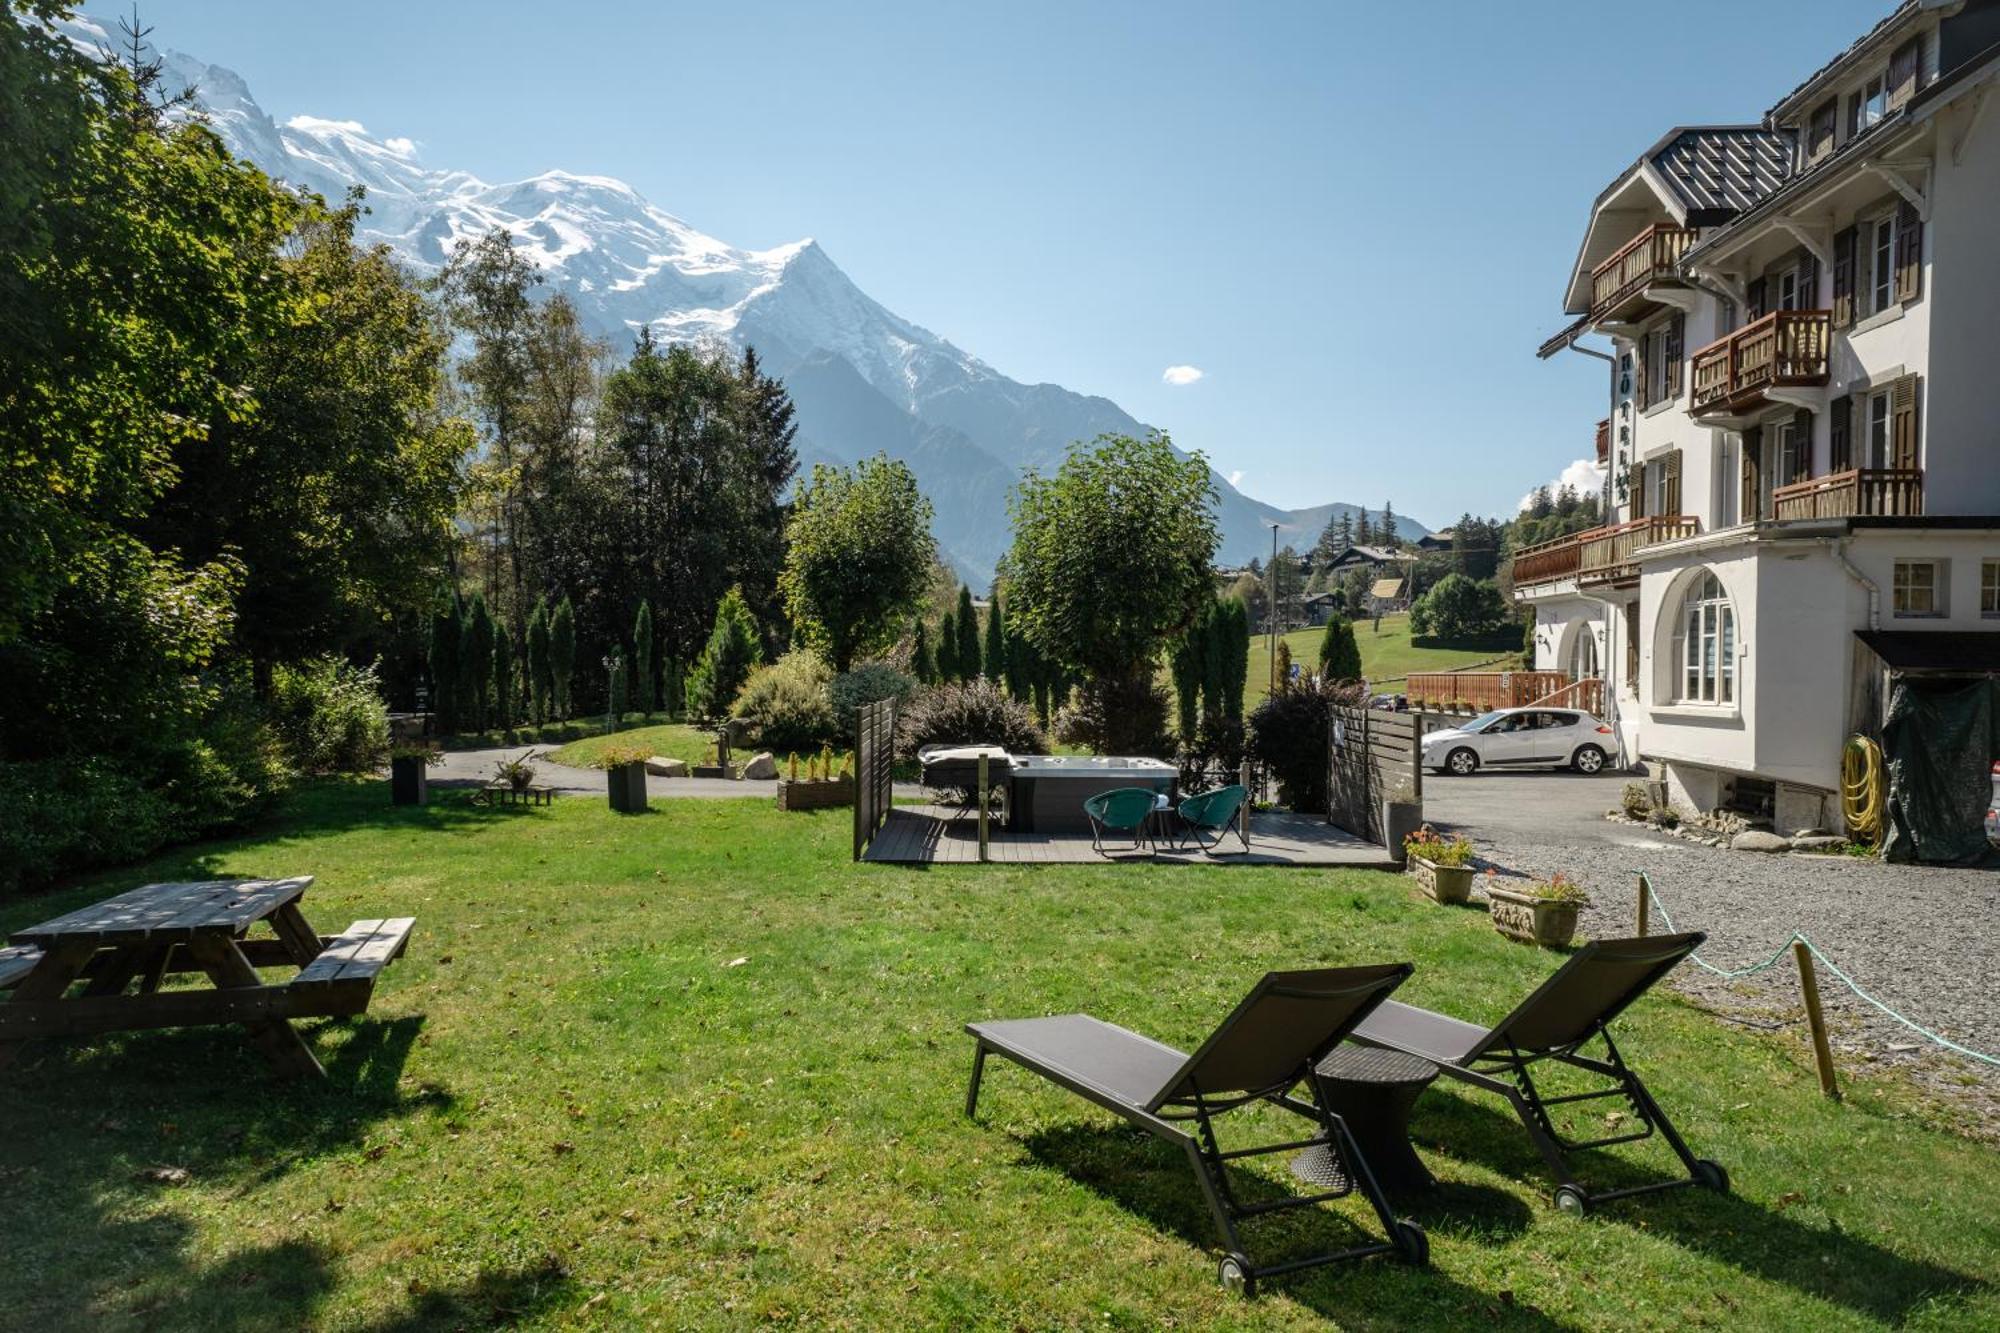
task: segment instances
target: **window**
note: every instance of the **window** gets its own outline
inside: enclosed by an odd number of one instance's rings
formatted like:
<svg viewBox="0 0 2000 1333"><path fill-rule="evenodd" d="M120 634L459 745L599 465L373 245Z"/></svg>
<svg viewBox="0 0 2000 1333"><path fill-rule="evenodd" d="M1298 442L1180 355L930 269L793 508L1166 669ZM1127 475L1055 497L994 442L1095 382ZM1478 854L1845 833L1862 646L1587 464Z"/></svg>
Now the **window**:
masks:
<svg viewBox="0 0 2000 1333"><path fill-rule="evenodd" d="M1865 298L1864 314L1873 314L1889 308L1894 302L1896 235L1896 216L1890 213L1868 224L1865 233L1868 239L1865 258L1867 281L1862 285Z"/></svg>
<svg viewBox="0 0 2000 1333"><path fill-rule="evenodd" d="M1867 399L1867 426L1865 467L1879 469L1887 466L1886 461L1889 455L1891 418L1891 393L1887 390L1870 394Z"/></svg>
<svg viewBox="0 0 2000 1333"><path fill-rule="evenodd" d="M1661 329L1650 333L1646 340L1647 363L1646 367L1647 405L1667 401L1673 396L1670 378L1669 338L1667 330Z"/></svg>
<svg viewBox="0 0 2000 1333"><path fill-rule="evenodd" d="M1686 703L1730 704L1734 702L1736 644L1733 608L1722 586L1712 573L1704 573L1686 590L1676 636L1675 659L1680 665L1679 700Z"/></svg>
<svg viewBox="0 0 2000 1333"><path fill-rule="evenodd" d="M1789 311L1801 309L1798 286L1798 274L1796 269L1787 269L1777 278L1777 292L1776 309Z"/></svg>
<svg viewBox="0 0 2000 1333"><path fill-rule="evenodd" d="M1811 445L1810 417L1803 420L1797 419L1783 423L1777 427L1778 445L1777 475L1774 479L1775 486L1788 486L1808 477Z"/></svg>
<svg viewBox="0 0 2000 1333"><path fill-rule="evenodd" d="M2000 617L2000 560L1989 559L1982 562L1981 573L1981 616L1989 618Z"/></svg>
<svg viewBox="0 0 2000 1333"><path fill-rule="evenodd" d="M1856 131L1864 130L1880 121L1887 112L1887 82L1886 74L1877 76L1869 81L1860 97Z"/></svg>
<svg viewBox="0 0 2000 1333"><path fill-rule="evenodd" d="M1943 561L1896 561L1894 568L1892 604L1894 614L1899 617L1934 617L1943 615L1943 592L1944 588Z"/></svg>
<svg viewBox="0 0 2000 1333"><path fill-rule="evenodd" d="M1811 114L1807 143L1809 158L1817 158L1833 147L1837 114L1837 98L1829 98Z"/></svg>

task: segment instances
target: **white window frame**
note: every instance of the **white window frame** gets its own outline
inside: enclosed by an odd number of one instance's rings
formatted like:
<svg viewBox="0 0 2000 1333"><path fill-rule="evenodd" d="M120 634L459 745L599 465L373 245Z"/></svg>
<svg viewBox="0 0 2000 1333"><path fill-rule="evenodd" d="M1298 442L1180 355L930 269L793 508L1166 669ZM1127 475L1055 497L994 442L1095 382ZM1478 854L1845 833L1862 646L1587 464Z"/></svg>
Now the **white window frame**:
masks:
<svg viewBox="0 0 2000 1333"><path fill-rule="evenodd" d="M1981 618L2000 618L2000 559L1986 559L1981 562Z"/></svg>
<svg viewBox="0 0 2000 1333"><path fill-rule="evenodd" d="M1870 316L1897 307L1895 282L1898 235L1897 214L1892 211L1863 220L1865 245L1864 264L1866 282L1858 284L1857 299L1862 304L1861 315Z"/></svg>
<svg viewBox="0 0 2000 1333"><path fill-rule="evenodd" d="M1789 266L1778 274L1776 283L1777 293L1773 308L1777 310L1790 311L1804 308L1798 288L1798 269L1796 264Z"/></svg>
<svg viewBox="0 0 2000 1333"><path fill-rule="evenodd" d="M1706 570L1689 584L1681 599L1673 641L1675 701L1683 705L1733 707L1736 701L1736 629L1733 605L1724 587L1712 572Z"/></svg>
<svg viewBox="0 0 2000 1333"><path fill-rule="evenodd" d="M1669 321L1662 323L1648 334L1646 374L1648 408L1657 407L1676 400L1668 395L1670 361L1667 355Z"/></svg>
<svg viewBox="0 0 2000 1333"><path fill-rule="evenodd" d="M1860 127L1863 131L1882 120L1887 112L1886 101L1888 90L1888 71L1885 65L1881 71L1867 82L1862 92Z"/></svg>
<svg viewBox="0 0 2000 1333"><path fill-rule="evenodd" d="M1788 419L1776 424L1775 433L1777 438L1774 461L1777 468L1773 487L1791 485L1809 475L1812 443L1810 433L1800 433L1796 420Z"/></svg>
<svg viewBox="0 0 2000 1333"><path fill-rule="evenodd" d="M1935 619L1947 616L1946 596L1949 580L1947 561L1938 559L1898 559L1894 564L1892 579L1892 613L1897 618ZM1929 605L1924 609L1913 609L1914 594L1919 592L1927 594ZM1927 586L1920 586L1915 576L1918 570L1928 571Z"/></svg>

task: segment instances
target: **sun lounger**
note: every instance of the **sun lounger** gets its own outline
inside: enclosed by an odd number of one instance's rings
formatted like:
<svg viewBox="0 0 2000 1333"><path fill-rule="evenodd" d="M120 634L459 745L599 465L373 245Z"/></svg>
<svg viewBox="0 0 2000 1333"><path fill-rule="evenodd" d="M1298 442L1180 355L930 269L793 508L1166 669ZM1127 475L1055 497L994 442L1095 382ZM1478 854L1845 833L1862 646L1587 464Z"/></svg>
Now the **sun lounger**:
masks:
<svg viewBox="0 0 2000 1333"><path fill-rule="evenodd" d="M1342 1120L1322 1104L1310 1068L1412 972L1410 963L1268 973L1192 1056L1126 1029L1083 1014L967 1024L977 1043L965 1112L975 1115L986 1056L996 1053L1184 1149L1227 1251L1218 1271L1223 1283L1251 1295L1262 1278L1380 1253L1397 1253L1414 1265L1427 1263L1427 1241L1417 1224L1396 1217ZM1241 1219L1343 1197L1358 1187L1373 1206L1389 1239L1255 1267L1239 1239L1236 1224ZM1252 1156L1323 1148L1344 1168L1328 1192L1247 1203L1238 1200L1228 1178L1227 1163ZM1262 1101L1277 1105L1315 1123L1313 1136L1292 1142L1222 1150L1212 1125L1216 1115ZM1302 1080L1311 1091L1312 1102L1289 1095Z"/></svg>
<svg viewBox="0 0 2000 1333"><path fill-rule="evenodd" d="M1435 1062L1445 1075L1508 1098L1558 1182L1554 1200L1560 1209L1580 1215L1597 1202L1695 1184L1726 1193L1729 1179L1720 1164L1695 1157L1635 1072L1626 1065L1609 1032L1610 1023L1704 941L1704 934L1693 932L1587 943L1509 1015L1490 1029L1400 1002L1384 1001L1360 1022L1352 1036L1361 1043L1410 1053ZM1689 1173L1686 1177L1616 1189L1588 1192L1569 1171L1566 1154L1649 1138L1657 1129ZM1638 1127L1587 1140L1568 1140L1554 1125L1552 1107L1617 1097L1623 1097ZM1559 1096L1544 1096L1533 1079L1532 1067L1548 1060L1609 1079L1611 1086ZM1603 1041L1603 1058L1580 1053L1593 1040Z"/></svg>

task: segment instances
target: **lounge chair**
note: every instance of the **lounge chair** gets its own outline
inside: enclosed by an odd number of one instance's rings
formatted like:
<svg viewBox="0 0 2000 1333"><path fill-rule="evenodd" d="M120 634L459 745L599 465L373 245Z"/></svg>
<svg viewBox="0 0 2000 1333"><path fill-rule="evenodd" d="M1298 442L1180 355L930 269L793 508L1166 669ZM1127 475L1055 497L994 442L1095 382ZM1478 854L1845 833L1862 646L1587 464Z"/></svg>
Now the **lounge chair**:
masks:
<svg viewBox="0 0 2000 1333"><path fill-rule="evenodd" d="M1104 853L1102 835L1105 829L1131 833L1133 850L1137 850L1145 843L1148 825L1155 812L1158 794L1151 788L1128 787L1109 790L1089 797L1082 804L1091 828L1094 850Z"/></svg>
<svg viewBox="0 0 2000 1333"><path fill-rule="evenodd" d="M1185 799L1178 806L1177 815L1188 837L1208 855L1213 855L1224 838L1232 831L1236 832L1246 853L1250 850L1246 832L1236 818L1248 796L1247 789L1238 783ZM1205 832L1214 836L1204 839Z"/></svg>
<svg viewBox="0 0 2000 1333"><path fill-rule="evenodd" d="M1695 1184L1727 1193L1728 1173L1714 1161L1695 1158L1636 1073L1626 1065L1608 1031L1612 1021L1706 939L1703 933L1693 932L1588 942L1510 1014L1490 1029L1392 1000L1380 1004L1354 1029L1357 1042L1415 1054L1436 1063L1445 1075L1508 1098L1558 1182L1554 1197L1559 1209L1578 1215L1607 1200ZM1566 1154L1649 1138L1658 1129L1688 1172L1687 1177L1617 1189L1587 1191L1568 1170ZM1639 1128L1584 1141L1566 1139L1556 1127L1549 1111L1555 1106L1623 1096ZM1532 1066L1543 1061L1555 1061L1611 1080L1611 1086L1560 1096L1544 1096L1533 1081ZM1603 1059L1580 1053L1594 1038L1603 1040Z"/></svg>
<svg viewBox="0 0 2000 1333"><path fill-rule="evenodd" d="M986 1056L997 1053L1184 1149L1227 1252L1218 1269L1223 1284L1253 1295L1258 1279L1379 1253L1396 1253L1415 1265L1427 1263L1427 1238L1415 1223L1397 1218L1342 1119L1323 1104L1310 1068L1414 970L1408 963L1267 973L1192 1056L1126 1029L1083 1014L974 1023L964 1029L977 1041L965 1112L975 1116ZM1387 1232L1387 1240L1265 1265L1253 1265L1237 1235L1237 1220L1343 1197L1359 1187ZM1228 1162L1257 1155L1312 1150L1332 1155L1337 1169L1327 1192L1246 1203L1238 1200L1226 1175ZM1223 1151L1211 1123L1216 1115L1261 1101L1274 1104L1314 1122L1316 1132L1303 1140ZM1310 1103L1289 1094L1301 1080L1313 1091Z"/></svg>

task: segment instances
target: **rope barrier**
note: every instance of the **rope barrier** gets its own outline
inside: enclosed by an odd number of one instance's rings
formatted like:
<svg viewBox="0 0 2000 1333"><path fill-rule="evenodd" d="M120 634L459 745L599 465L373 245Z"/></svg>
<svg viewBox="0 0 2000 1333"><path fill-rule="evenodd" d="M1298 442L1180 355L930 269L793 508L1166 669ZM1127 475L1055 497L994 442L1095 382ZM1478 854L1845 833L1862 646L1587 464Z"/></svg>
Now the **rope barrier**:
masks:
<svg viewBox="0 0 2000 1333"><path fill-rule="evenodd" d="M1974 1050L1944 1037L1900 1013L1866 991L1850 977L1803 932L1794 930L1769 958L1744 968L1728 970L1714 966L1701 958L1698 951L1689 955L1692 961L1719 978L1733 980L1768 970L1781 961L1795 942L1802 944L1836 977L1859 997L1890 1018L1931 1041L1958 1054L2000 1068L2000 1058ZM1647 873L1638 870L1652 904L1670 931L1675 929L1671 915Z"/></svg>

